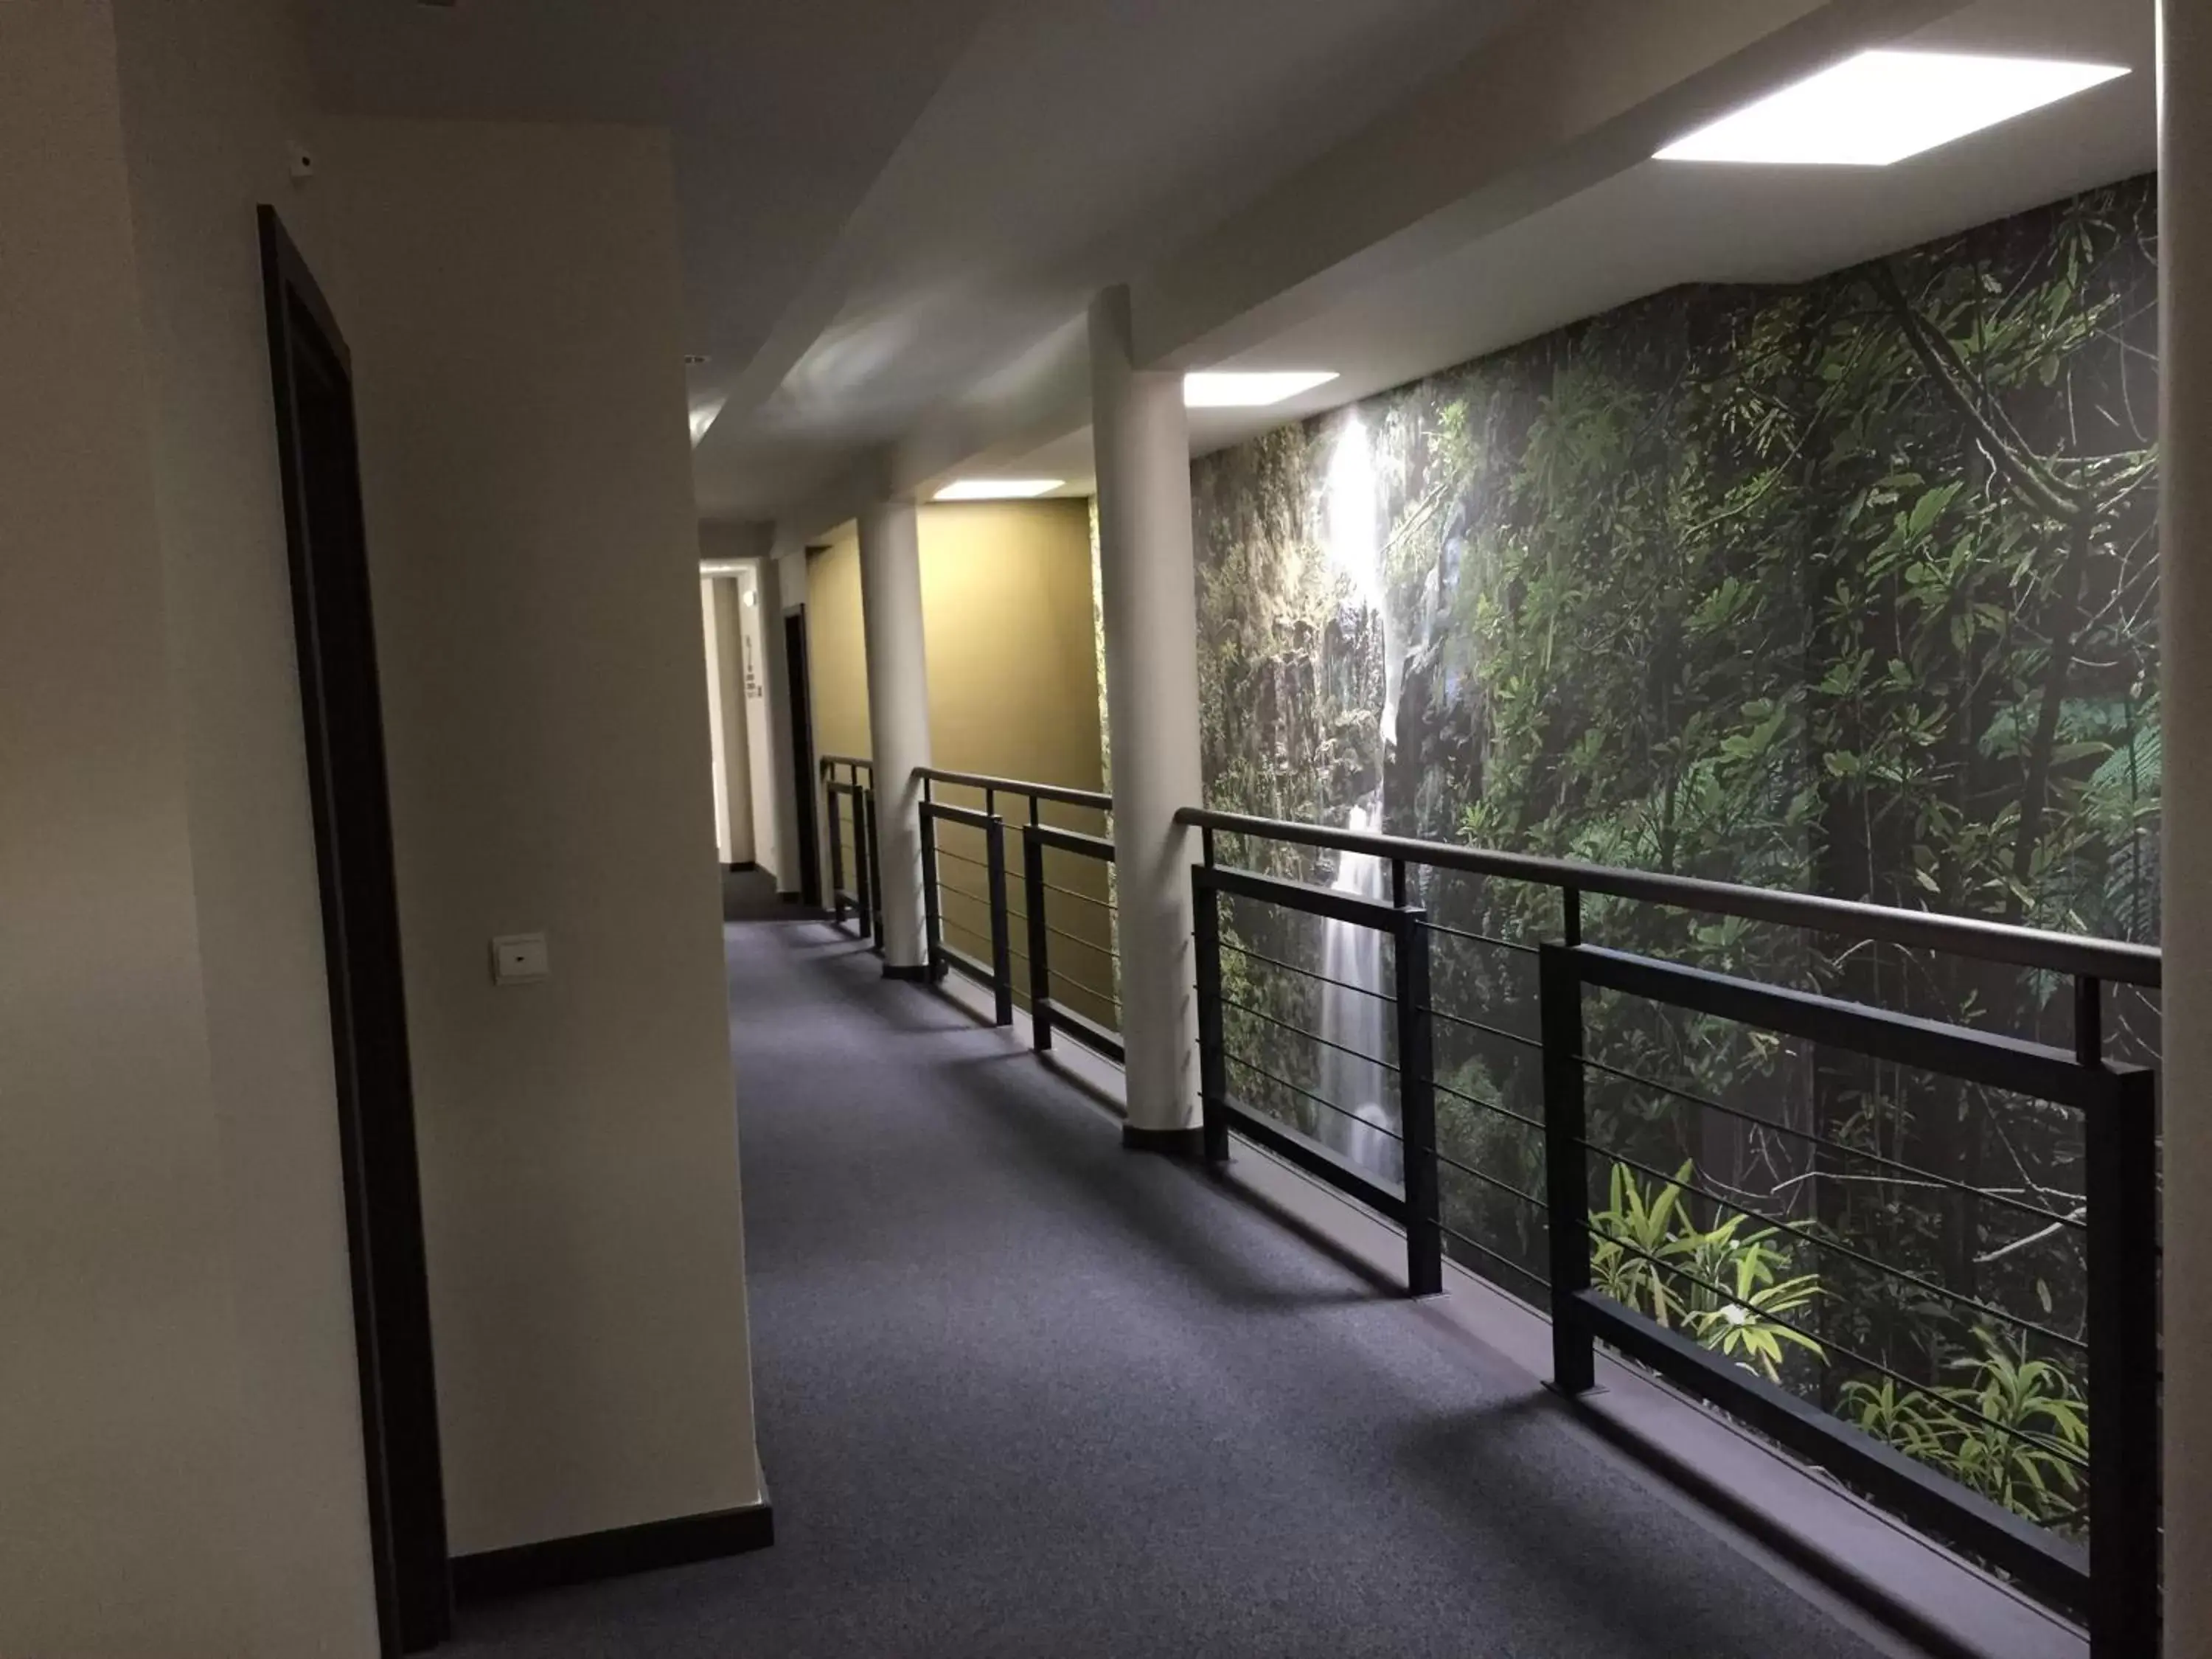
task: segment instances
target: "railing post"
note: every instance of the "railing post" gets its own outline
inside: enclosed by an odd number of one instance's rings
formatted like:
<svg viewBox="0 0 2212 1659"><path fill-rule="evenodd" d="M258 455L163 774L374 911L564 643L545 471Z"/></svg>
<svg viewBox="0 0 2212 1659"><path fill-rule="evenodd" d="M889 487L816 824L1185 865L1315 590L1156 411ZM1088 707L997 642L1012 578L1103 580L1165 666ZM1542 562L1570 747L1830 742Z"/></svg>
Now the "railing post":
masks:
<svg viewBox="0 0 2212 1659"><path fill-rule="evenodd" d="M1586 1222L1589 1208L1584 1152L1585 1112L1581 981L1571 945L1546 943L1540 951L1540 987L1553 1362L1553 1387L1569 1395L1586 1393L1595 1387L1594 1341L1580 1316L1577 1297L1590 1286L1590 1249ZM1571 899L1570 921L1576 920Z"/></svg>
<svg viewBox="0 0 2212 1659"><path fill-rule="evenodd" d="M842 930L846 919L845 889L842 837L842 827L837 791L834 783L834 776L825 769L823 790L830 869L830 890L835 926Z"/></svg>
<svg viewBox="0 0 2212 1659"><path fill-rule="evenodd" d="M1209 1164L1224 1164L1230 1158L1228 1120L1224 1107L1226 1080L1223 1025L1218 895L1205 878L1205 870L1212 865L1212 835L1206 836L1206 864L1191 869L1203 1154Z"/></svg>
<svg viewBox="0 0 2212 1659"><path fill-rule="evenodd" d="M939 882L936 820L925 783L925 799L920 811L920 836L921 851L925 926L925 959L929 982L935 983L944 976L945 967L941 947L942 933L940 892Z"/></svg>
<svg viewBox="0 0 2212 1659"><path fill-rule="evenodd" d="M860 798L860 811L866 825L865 849L862 854L867 875L862 903L867 913L867 926L876 955L884 954L884 933L883 921L883 890L876 806L876 793L872 770L870 785Z"/></svg>
<svg viewBox="0 0 2212 1659"><path fill-rule="evenodd" d="M871 938L874 911L872 900L870 813L867 809L867 792L855 783L852 798L854 833L854 893L859 936L864 939Z"/></svg>
<svg viewBox="0 0 2212 1659"><path fill-rule="evenodd" d="M2093 1413L2089 1506L2092 1547L2089 1622L2093 1659L2112 1659L2158 1652L2160 1620L2160 1374L2155 1074L2147 1069L2118 1073L2114 1098L2084 1113L2088 1285L2088 1395Z"/></svg>
<svg viewBox="0 0 2212 1659"><path fill-rule="evenodd" d="M1407 904L1401 862L1394 885L1399 901L1394 947L1396 970L1398 1078L1404 1171L1408 1292L1414 1297L1441 1293L1443 1255L1434 1091L1430 944L1424 908Z"/></svg>
<svg viewBox="0 0 2212 1659"><path fill-rule="evenodd" d="M1031 822L1023 829L1024 860L1024 887L1027 926L1033 1047L1039 1051L1048 1051L1053 1046L1053 1017L1048 961L1048 932L1046 908L1044 848L1036 836L1035 805L1032 800Z"/></svg>
<svg viewBox="0 0 2212 1659"><path fill-rule="evenodd" d="M1003 817L994 812L989 815L987 834L988 879L993 963L995 1024L1003 1026L1012 1024L1013 1013L1011 952Z"/></svg>

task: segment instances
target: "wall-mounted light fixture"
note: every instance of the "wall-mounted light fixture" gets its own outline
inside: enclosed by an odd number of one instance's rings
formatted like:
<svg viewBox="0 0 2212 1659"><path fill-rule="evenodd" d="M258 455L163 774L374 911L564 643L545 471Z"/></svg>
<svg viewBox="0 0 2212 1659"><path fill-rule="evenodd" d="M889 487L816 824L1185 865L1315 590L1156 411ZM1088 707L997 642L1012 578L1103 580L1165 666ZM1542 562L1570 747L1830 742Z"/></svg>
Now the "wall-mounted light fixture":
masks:
<svg viewBox="0 0 2212 1659"><path fill-rule="evenodd" d="M1658 150L1656 159L1763 164L1887 166L2125 75L2125 67L2037 58L1871 50L1778 90Z"/></svg>

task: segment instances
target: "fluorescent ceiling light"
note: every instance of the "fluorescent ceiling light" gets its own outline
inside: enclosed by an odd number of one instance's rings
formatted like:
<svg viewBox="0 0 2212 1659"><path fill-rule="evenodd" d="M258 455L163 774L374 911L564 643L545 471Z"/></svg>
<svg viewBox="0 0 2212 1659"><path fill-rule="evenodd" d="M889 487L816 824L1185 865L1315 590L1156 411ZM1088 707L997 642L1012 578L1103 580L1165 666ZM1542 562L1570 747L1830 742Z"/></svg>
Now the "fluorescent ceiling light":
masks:
<svg viewBox="0 0 2212 1659"><path fill-rule="evenodd" d="M933 499L939 501L971 501L1035 498L1062 487L1064 479L998 479L977 478L957 480L939 489Z"/></svg>
<svg viewBox="0 0 2212 1659"><path fill-rule="evenodd" d="M1870 50L1759 100L1656 152L1658 160L1884 167L2129 73L2125 67L2033 58Z"/></svg>
<svg viewBox="0 0 2212 1659"><path fill-rule="evenodd" d="M1261 372L1201 372L1187 374L1184 381L1184 402L1190 408L1263 407L1275 404L1339 378L1334 371L1268 371Z"/></svg>

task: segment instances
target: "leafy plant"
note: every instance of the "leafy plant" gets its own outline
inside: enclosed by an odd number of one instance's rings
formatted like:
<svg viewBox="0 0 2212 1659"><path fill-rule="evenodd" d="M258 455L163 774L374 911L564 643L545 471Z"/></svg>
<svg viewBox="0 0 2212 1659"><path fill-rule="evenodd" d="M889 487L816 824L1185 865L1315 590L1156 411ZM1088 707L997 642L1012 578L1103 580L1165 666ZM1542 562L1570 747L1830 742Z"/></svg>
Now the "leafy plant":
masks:
<svg viewBox="0 0 2212 1659"><path fill-rule="evenodd" d="M1772 1226L1747 1232L1753 1218L1734 1212L1707 1230L1692 1221L1683 1194L1695 1165L1686 1161L1674 1179L1648 1197L1634 1171L1616 1161L1609 1175L1607 1208L1591 1212L1593 1283L1607 1295L1667 1326L1678 1325L1703 1345L1778 1382L1789 1347L1826 1359L1820 1343L1796 1326L1796 1318L1822 1294L1817 1274L1789 1274L1791 1258Z"/></svg>
<svg viewBox="0 0 2212 1659"><path fill-rule="evenodd" d="M1867 1431L1946 1473L2002 1506L2032 1521L2063 1525L2077 1521L2089 1449L2088 1407L2071 1377L2053 1361L2026 1356L2024 1350L1984 1327L1975 1331L1983 1352L1948 1361L1945 1370L1966 1375L1967 1382L1923 1389L1900 1386L1894 1378L1849 1381L1841 1392L1838 1411Z"/></svg>

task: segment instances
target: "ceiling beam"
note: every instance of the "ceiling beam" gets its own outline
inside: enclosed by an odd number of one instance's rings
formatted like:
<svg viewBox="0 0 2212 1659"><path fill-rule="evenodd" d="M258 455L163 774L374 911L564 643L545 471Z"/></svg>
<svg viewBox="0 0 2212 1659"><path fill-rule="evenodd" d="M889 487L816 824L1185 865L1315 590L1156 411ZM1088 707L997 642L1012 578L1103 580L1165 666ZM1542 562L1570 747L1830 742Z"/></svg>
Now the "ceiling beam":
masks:
<svg viewBox="0 0 2212 1659"><path fill-rule="evenodd" d="M1415 97L1242 209L1132 287L1138 361L1152 368L1195 368L1247 351L1374 281L1479 239L1644 161L1668 140L1765 91L1865 48L1892 40L1959 9L1963 0L1547 0L1423 88Z"/></svg>
<svg viewBox="0 0 2212 1659"><path fill-rule="evenodd" d="M775 530L777 547L784 550L813 541L882 501L915 497L954 470L1003 464L1086 425L1089 420L1089 359L1086 320L1079 315L982 383L975 394L918 425L895 442L871 450L822 489L779 514Z"/></svg>

